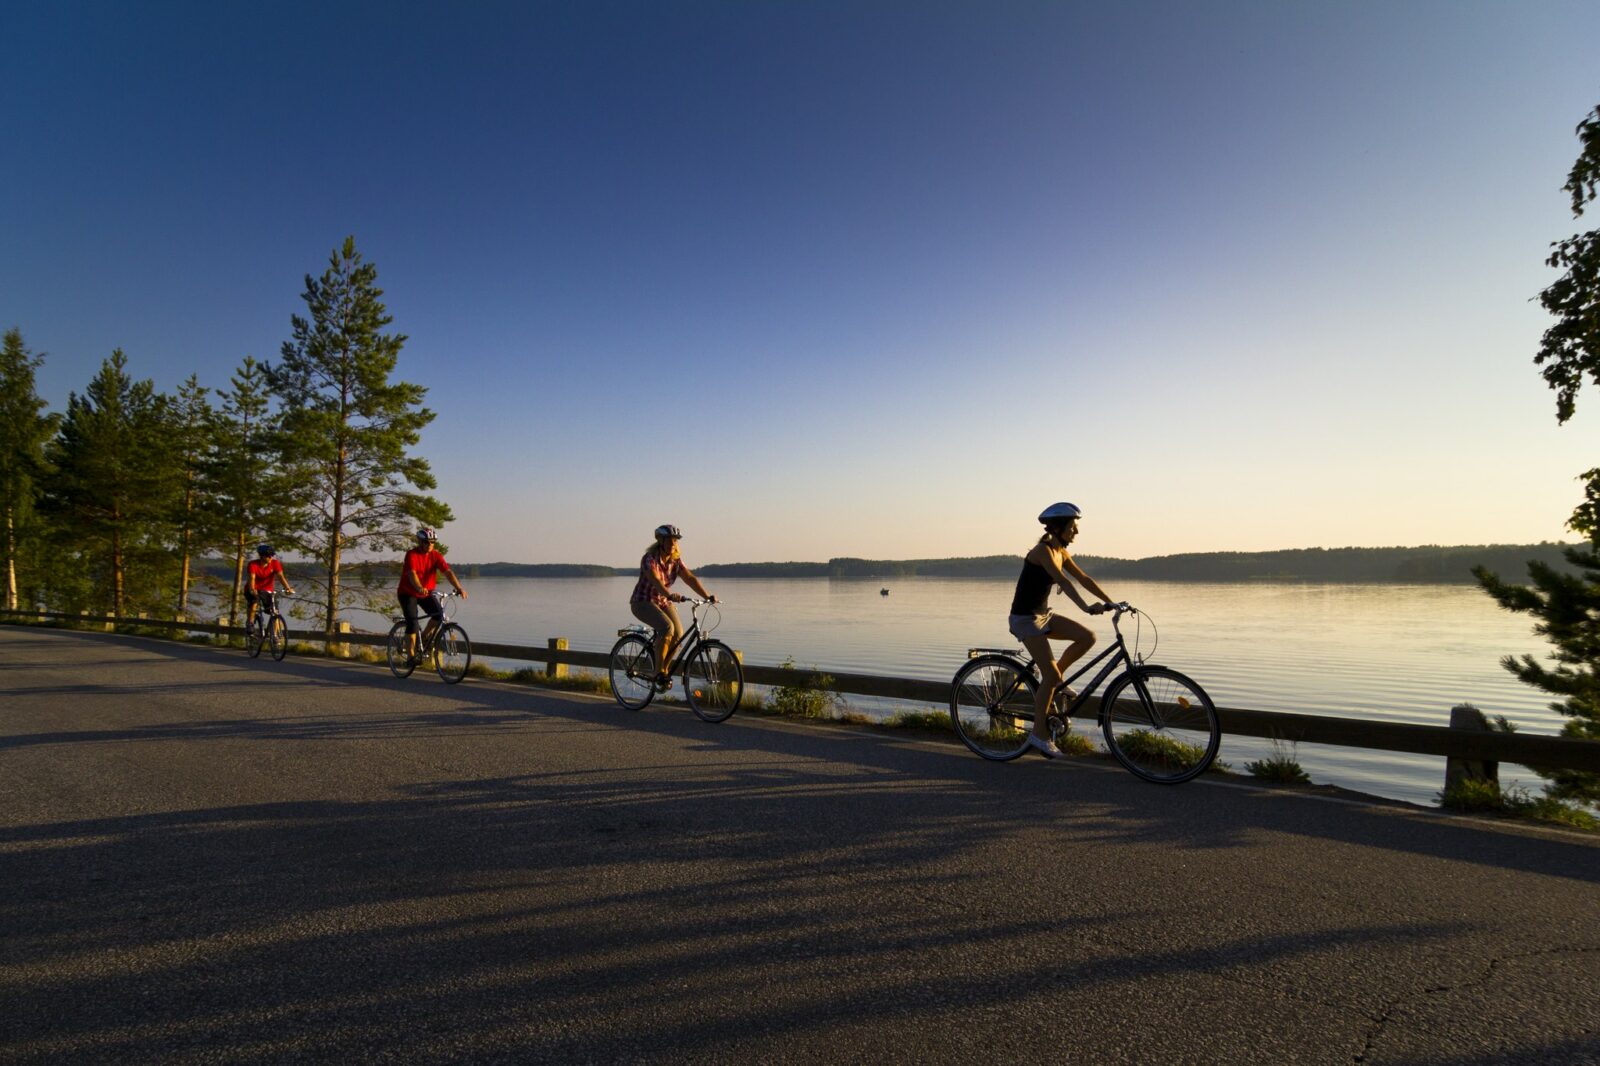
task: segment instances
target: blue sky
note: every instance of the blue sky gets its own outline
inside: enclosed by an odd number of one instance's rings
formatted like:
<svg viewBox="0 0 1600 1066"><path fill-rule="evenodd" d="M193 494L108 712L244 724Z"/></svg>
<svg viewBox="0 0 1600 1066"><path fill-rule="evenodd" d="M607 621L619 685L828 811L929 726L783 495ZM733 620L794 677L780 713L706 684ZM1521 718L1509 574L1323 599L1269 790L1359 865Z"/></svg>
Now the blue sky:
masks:
<svg viewBox="0 0 1600 1066"><path fill-rule="evenodd" d="M137 373L170 389L190 373L222 386L242 357L275 358L304 285L347 233L375 264L405 346L399 374L426 385L437 417L423 444L458 519L444 533L457 558L627 563L661 520L684 526L690 561L1020 552L1044 503L1069 498L1088 511L1080 550L1097 554L1559 538L1597 449L1592 398L1564 428L1531 360L1546 318L1531 298L1551 280L1546 245L1578 229L1558 188L1578 149L1572 127L1600 101L1600 9L1592 4L1018 4L54 4L0 9L9 54L0 123L10 165L0 170L0 320L48 355L40 389L57 408L120 345Z"/></svg>

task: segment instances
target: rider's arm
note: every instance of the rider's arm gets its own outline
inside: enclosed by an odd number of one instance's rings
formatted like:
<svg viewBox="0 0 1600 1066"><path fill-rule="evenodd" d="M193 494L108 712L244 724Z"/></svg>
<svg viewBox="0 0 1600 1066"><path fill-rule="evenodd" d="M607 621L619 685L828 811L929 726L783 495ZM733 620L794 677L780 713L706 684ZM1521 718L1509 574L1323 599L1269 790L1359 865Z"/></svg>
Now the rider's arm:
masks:
<svg viewBox="0 0 1600 1066"><path fill-rule="evenodd" d="M454 588L457 594L464 599L467 598L467 594L451 568L441 560L441 569L447 579Z"/></svg>
<svg viewBox="0 0 1600 1066"><path fill-rule="evenodd" d="M280 561L275 560L277 572L283 579L286 593L291 596L295 595L294 590L288 580L287 575Z"/></svg>
<svg viewBox="0 0 1600 1066"><path fill-rule="evenodd" d="M675 598L666 585L661 579L656 566L647 562L642 565L642 573L669 602Z"/></svg>
<svg viewBox="0 0 1600 1066"><path fill-rule="evenodd" d="M1078 607L1088 613L1091 609L1061 567L1054 553L1045 544L1038 544L1029 554L1030 560L1043 567L1061 590L1065 594L1076 603Z"/></svg>
<svg viewBox="0 0 1600 1066"><path fill-rule="evenodd" d="M685 582L699 594L701 598L715 600L715 597L710 594L687 566L680 566L680 573Z"/></svg>
<svg viewBox="0 0 1600 1066"><path fill-rule="evenodd" d="M1111 604L1111 599L1075 562L1067 553L1063 552L1063 560L1064 568L1068 571L1087 589L1099 597L1104 604Z"/></svg>

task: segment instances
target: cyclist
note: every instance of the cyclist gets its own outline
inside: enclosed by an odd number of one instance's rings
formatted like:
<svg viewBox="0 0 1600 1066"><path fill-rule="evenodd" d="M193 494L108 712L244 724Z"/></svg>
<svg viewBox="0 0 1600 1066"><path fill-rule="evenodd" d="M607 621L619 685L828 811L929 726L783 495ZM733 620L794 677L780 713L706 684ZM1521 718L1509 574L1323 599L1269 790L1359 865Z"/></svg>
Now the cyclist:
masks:
<svg viewBox="0 0 1600 1066"><path fill-rule="evenodd" d="M630 608L634 616L651 627L655 636L656 675L654 682L657 689L664 692L671 686L666 671L672 650L685 629L672 603L685 601L686 597L671 592L670 588L679 576L704 599L716 600L682 561L677 544L683 535L677 526L664 524L654 530L656 540L641 558L640 577L631 597Z"/></svg>
<svg viewBox="0 0 1600 1066"><path fill-rule="evenodd" d="M1076 537L1081 510L1071 503L1059 502L1047 507L1038 517L1045 530L1040 539L1026 555L1016 587L1009 620L1009 631L1023 643L1039 668L1042 682L1036 693L1034 724L1027 743L1049 759L1061 754L1048 733L1047 716L1052 696L1063 681L1067 668L1092 648L1096 635L1080 622L1054 614L1048 606L1051 586L1058 587L1088 614L1098 614L1110 608L1112 600L1073 560L1066 549ZM1074 579L1103 602L1089 605L1072 584ZM1051 639L1069 641L1059 658L1052 656ZM1068 687L1064 694L1069 701L1078 694Z"/></svg>
<svg viewBox="0 0 1600 1066"><path fill-rule="evenodd" d="M247 628L253 624L258 608L271 612L275 595L275 582L278 577L283 577L286 593L292 596L294 592L272 545L263 543L256 547L258 558L248 563L248 580L245 592L247 603Z"/></svg>
<svg viewBox="0 0 1600 1066"><path fill-rule="evenodd" d="M438 573L442 572L458 594L466 600L467 594L437 547L437 537L433 529L424 526L416 531L416 546L405 553L397 594L406 624L408 654L413 661L418 657L418 609L430 617L423 635L423 643L430 641L443 619L443 609L434 593Z"/></svg>

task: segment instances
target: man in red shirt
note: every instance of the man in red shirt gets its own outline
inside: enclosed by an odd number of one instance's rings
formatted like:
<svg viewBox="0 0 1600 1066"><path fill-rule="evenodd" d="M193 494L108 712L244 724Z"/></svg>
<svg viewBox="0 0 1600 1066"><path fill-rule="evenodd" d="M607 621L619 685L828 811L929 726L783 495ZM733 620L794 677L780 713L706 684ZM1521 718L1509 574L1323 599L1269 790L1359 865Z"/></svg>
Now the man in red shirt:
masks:
<svg viewBox="0 0 1600 1066"><path fill-rule="evenodd" d="M466 593L436 545L436 534L430 527L417 530L417 545L405 553L397 594L406 622L408 653L415 660L418 652L418 632L417 625L419 608L428 615L429 621L423 634L425 642L431 639L443 619L443 609L434 593L438 573L442 572L458 594L465 600Z"/></svg>
<svg viewBox="0 0 1600 1066"><path fill-rule="evenodd" d="M253 623L259 604L262 609L271 612L275 593L275 579L283 576L286 594L294 595L294 591L288 582L286 574L271 544L262 544L257 547L258 559L248 562L248 579L245 593L248 606L247 627Z"/></svg>

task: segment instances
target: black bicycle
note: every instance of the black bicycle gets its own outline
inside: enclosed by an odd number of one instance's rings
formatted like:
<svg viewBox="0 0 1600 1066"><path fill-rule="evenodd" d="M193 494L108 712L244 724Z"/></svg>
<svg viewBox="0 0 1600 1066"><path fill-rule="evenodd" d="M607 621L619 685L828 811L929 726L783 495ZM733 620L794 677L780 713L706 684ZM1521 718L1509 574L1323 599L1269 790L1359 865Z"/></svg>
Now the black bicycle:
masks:
<svg viewBox="0 0 1600 1066"><path fill-rule="evenodd" d="M458 597L454 592L434 592L443 607L444 617L429 636L426 624L418 637L418 655L412 656L409 652L405 619L397 621L389 632L387 643L388 666L397 678L408 678L419 664L431 660L440 677L448 684L460 683L471 664L471 646L466 630L452 620L456 606L450 601Z"/></svg>
<svg viewBox="0 0 1600 1066"><path fill-rule="evenodd" d="M742 666L735 652L721 641L707 639L720 623L720 614L712 600L690 599L692 622L680 641L664 673L669 677L680 669L687 702L698 718L713 723L725 721L738 709L744 686ZM619 638L611 651L609 673L612 691L623 708L638 711L647 706L657 693L654 636L646 627L636 625L618 631ZM701 609L709 607L706 626L701 626Z"/></svg>
<svg viewBox="0 0 1600 1066"><path fill-rule="evenodd" d="M246 626L246 647L250 658L259 657L264 646L269 649L272 658L276 661L282 661L287 651L287 626L278 604L278 598L286 594L264 591L259 593L254 617Z"/></svg>
<svg viewBox="0 0 1600 1066"><path fill-rule="evenodd" d="M1222 736L1213 701L1196 682L1176 671L1148 663L1137 651L1130 653L1119 625L1123 615L1140 613L1126 603L1113 604L1114 643L1064 681L1053 694L1048 721L1052 741L1067 733L1070 718L1120 665L1125 671L1110 683L1101 699L1097 718L1108 750L1125 768L1146 781L1167 784L1183 783L1203 773L1215 759ZM1011 649L974 648L953 680L950 707L955 730L970 749L984 758L1005 762L1026 752L1040 679L1036 665L1026 653ZM1068 686L1103 662L1107 663L1070 703L1064 695Z"/></svg>

